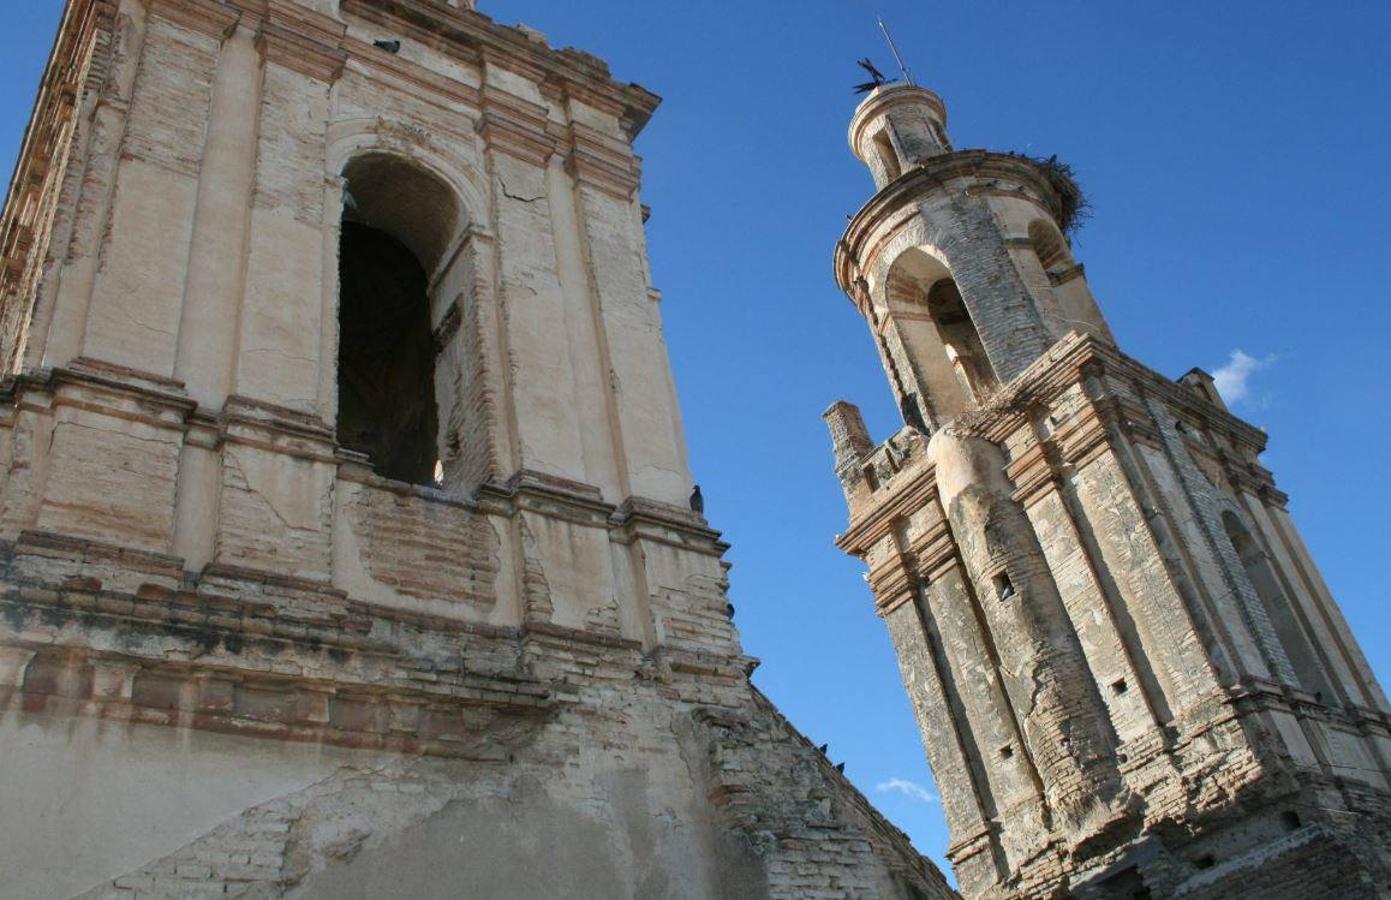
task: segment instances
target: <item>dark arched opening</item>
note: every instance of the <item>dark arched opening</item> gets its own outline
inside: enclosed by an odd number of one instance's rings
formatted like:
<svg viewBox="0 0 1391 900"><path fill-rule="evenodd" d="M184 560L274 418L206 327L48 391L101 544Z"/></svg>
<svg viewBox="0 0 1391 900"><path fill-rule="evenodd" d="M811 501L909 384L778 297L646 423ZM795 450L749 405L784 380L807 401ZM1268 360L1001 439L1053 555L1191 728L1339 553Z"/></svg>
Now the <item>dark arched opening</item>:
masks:
<svg viewBox="0 0 1391 900"><path fill-rule="evenodd" d="M434 373L435 349L431 329L426 270L408 247L384 231L347 219L343 224L341 237L338 372L338 441L345 447L368 454L374 471L383 477L420 484L432 483L436 478L438 421Z"/></svg>
<svg viewBox="0 0 1391 900"><path fill-rule="evenodd" d="M902 169L896 152L893 147L891 140L886 130L882 130L874 135L873 142L885 172L886 182L896 180L902 173Z"/></svg>
<svg viewBox="0 0 1391 900"><path fill-rule="evenodd" d="M927 300L928 311L939 332L949 360L957 377L969 396L977 403L982 403L998 389L998 382L977 331L954 280L948 278L935 282L928 291Z"/></svg>
<svg viewBox="0 0 1391 900"><path fill-rule="evenodd" d="M1053 273L1072 265L1071 253L1064 238L1057 228L1040 220L1036 220L1028 227L1028 235L1041 264L1046 271Z"/></svg>

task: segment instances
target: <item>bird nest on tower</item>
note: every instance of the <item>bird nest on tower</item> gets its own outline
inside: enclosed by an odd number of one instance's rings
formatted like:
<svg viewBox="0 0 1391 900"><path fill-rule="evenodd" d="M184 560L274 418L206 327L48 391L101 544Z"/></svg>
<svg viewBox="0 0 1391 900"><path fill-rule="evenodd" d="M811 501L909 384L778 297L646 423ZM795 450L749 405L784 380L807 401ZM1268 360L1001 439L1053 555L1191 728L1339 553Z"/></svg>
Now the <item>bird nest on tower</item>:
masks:
<svg viewBox="0 0 1391 900"><path fill-rule="evenodd" d="M1078 183L1074 170L1070 165L1059 160L1056 154L1046 158L1030 156L1026 154L1010 154L1020 156L1030 162L1042 172L1059 197L1060 209L1057 223L1064 235L1071 239L1091 215L1092 208L1089 200Z"/></svg>

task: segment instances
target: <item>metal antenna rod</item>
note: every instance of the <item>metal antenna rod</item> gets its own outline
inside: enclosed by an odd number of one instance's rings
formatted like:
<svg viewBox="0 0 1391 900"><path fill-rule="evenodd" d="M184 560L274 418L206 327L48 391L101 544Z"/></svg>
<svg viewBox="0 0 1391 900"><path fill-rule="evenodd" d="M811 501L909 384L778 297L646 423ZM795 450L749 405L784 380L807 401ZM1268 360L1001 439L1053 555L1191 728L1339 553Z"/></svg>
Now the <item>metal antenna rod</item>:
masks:
<svg viewBox="0 0 1391 900"><path fill-rule="evenodd" d="M876 16L878 24L907 83L911 86L916 86L911 71L905 64L898 50L888 27L881 16Z"/></svg>

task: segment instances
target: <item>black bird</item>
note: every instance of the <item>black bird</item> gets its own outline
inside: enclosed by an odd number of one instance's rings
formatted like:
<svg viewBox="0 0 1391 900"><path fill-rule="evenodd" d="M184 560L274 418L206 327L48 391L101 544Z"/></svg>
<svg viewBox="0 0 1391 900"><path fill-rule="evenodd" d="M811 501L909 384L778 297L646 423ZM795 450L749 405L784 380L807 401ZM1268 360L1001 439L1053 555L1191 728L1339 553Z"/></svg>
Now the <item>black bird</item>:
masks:
<svg viewBox="0 0 1391 900"><path fill-rule="evenodd" d="M843 774L846 765L843 761L834 767L837 772Z"/></svg>
<svg viewBox="0 0 1391 900"><path fill-rule="evenodd" d="M854 93L867 93L886 83L888 79L877 68L867 56L856 63L869 74L872 80L854 87Z"/></svg>
<svg viewBox="0 0 1391 900"><path fill-rule="evenodd" d="M695 485L689 501L691 510L698 514L703 514L705 509L704 499L699 485Z"/></svg>
<svg viewBox="0 0 1391 900"><path fill-rule="evenodd" d="M725 610L727 618L733 620L735 613L735 606L731 603L727 603L726 610Z"/></svg>
<svg viewBox="0 0 1391 900"><path fill-rule="evenodd" d="M824 743L816 748L822 755L826 755L828 748L828 743Z"/></svg>
<svg viewBox="0 0 1391 900"><path fill-rule="evenodd" d="M376 47L392 54L398 53L401 47L401 40L377 40L372 43Z"/></svg>

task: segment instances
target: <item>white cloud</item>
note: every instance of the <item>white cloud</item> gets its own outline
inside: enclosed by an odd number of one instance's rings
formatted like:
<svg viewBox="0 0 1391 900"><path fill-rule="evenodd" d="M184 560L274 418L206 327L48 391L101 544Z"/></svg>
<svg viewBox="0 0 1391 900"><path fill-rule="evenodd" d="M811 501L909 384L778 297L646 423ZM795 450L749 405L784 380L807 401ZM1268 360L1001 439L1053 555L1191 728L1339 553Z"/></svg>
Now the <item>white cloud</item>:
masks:
<svg viewBox="0 0 1391 900"><path fill-rule="evenodd" d="M911 799L926 803L935 803L938 799L936 795L918 783L904 779L895 777L876 785L876 791L881 793L898 792Z"/></svg>
<svg viewBox="0 0 1391 900"><path fill-rule="evenodd" d="M1217 389L1228 404L1236 404L1251 397L1249 380L1253 374L1272 365L1277 360L1273 354L1262 358L1253 357L1238 348L1233 350L1227 363L1212 373Z"/></svg>

